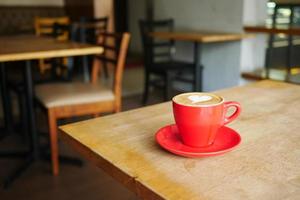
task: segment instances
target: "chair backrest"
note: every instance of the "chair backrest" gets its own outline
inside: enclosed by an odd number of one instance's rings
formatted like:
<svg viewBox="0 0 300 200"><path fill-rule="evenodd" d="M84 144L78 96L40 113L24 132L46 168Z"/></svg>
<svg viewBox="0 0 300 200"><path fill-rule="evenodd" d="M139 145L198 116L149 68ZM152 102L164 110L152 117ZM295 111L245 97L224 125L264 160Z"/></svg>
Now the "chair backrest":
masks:
<svg viewBox="0 0 300 200"><path fill-rule="evenodd" d="M53 28L55 23L57 23L67 25L71 22L70 21L69 17L56 17L52 18L40 17L36 17L35 20L35 31L36 35L40 36L43 35L47 35L52 36L53 34ZM64 32L64 33L60 35L59 39L62 40L67 40L69 36L68 33L69 32Z"/></svg>
<svg viewBox="0 0 300 200"><path fill-rule="evenodd" d="M98 41L98 45L102 46L106 52L111 52L108 54L104 54L95 56L92 69L92 83L97 83L98 79L98 74L100 70L101 64L109 63L115 66L114 73L113 89L116 99L117 106L119 107L121 103L122 82L124 66L125 66L126 59L128 47L129 46L130 34L126 32L121 34L117 33L100 33L97 35Z"/></svg>
<svg viewBox="0 0 300 200"><path fill-rule="evenodd" d="M151 32L157 32L161 31L166 32L164 31L172 32L174 28L174 20L172 19L165 19L167 20L150 21L140 20L139 23L141 35L144 54L144 58L145 66L146 68L151 67L151 64L161 61L167 61L171 60L175 51L175 44L173 40L160 40L154 39L148 35Z"/></svg>
<svg viewBox="0 0 300 200"><path fill-rule="evenodd" d="M63 37L63 41L70 40L68 41L78 42L79 40L78 36L79 30L77 26L73 24L66 24L54 23L53 26L53 31L52 36L58 40L60 40L61 41ZM67 68L68 69L66 74L65 75L66 80L71 80L74 66L74 60L71 58L65 58L62 60L56 60L55 65L52 66ZM65 38L65 35L68 35L68 38Z"/></svg>
<svg viewBox="0 0 300 200"><path fill-rule="evenodd" d="M105 32L107 32L108 24L108 17L96 18L91 18L81 17L79 25L80 29L80 41L85 43L96 44L97 42L97 37L98 33Z"/></svg>
<svg viewBox="0 0 300 200"><path fill-rule="evenodd" d="M79 30L78 26L77 26L73 24L68 24L54 23L53 25L53 29L52 36L59 39L65 35L67 34L68 35L68 39L72 41L80 42L79 33L80 30Z"/></svg>

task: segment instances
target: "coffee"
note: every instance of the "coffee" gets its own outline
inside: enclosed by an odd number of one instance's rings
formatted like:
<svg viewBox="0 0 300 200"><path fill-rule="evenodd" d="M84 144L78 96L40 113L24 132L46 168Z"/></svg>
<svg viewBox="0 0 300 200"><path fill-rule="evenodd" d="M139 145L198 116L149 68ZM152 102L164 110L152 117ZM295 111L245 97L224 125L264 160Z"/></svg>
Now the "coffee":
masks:
<svg viewBox="0 0 300 200"><path fill-rule="evenodd" d="M185 105L188 106L199 106L212 105L217 104L223 101L224 100L220 97L216 95L210 93L192 92L193 93L188 93L180 94L174 97L173 96L173 101L179 104Z"/></svg>

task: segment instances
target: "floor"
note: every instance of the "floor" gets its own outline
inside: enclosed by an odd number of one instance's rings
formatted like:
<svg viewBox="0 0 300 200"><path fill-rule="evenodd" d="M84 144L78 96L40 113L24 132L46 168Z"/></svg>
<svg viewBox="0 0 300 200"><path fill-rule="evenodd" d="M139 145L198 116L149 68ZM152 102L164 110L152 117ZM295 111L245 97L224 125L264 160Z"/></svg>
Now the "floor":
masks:
<svg viewBox="0 0 300 200"><path fill-rule="evenodd" d="M96 200L102 199L109 200L121 199L128 200L133 200L138 199L132 192L128 190L98 168L88 162L84 162L84 166L80 167L63 164L60 169L61 171L59 177L53 177L51 174L50 162L39 161L30 166L7 190L0 187L0 200L41 200L39 199L47 200ZM141 101L142 97L141 93L142 89L142 73L141 69L131 69L125 73L124 78L126 83L124 88L123 111L137 108L142 106ZM0 150L22 150L28 147L20 135L12 135L0 140ZM22 158L6 159L0 158L0 184L7 175L14 169L22 163ZM163 96L161 91L153 90L150 96L148 105L163 102ZM79 157L73 149L61 141L60 144L60 152L64 155ZM38 123L41 129L46 129L46 116L42 113L38 113Z"/></svg>

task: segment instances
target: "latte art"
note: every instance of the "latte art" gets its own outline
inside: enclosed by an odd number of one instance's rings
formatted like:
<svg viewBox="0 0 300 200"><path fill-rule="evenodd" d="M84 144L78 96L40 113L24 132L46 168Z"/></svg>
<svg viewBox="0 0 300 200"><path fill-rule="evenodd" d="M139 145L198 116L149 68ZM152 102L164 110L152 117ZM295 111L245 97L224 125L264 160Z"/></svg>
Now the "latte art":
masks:
<svg viewBox="0 0 300 200"><path fill-rule="evenodd" d="M208 105L212 105L220 103L223 99L220 97L216 95L210 93L206 93L195 92L191 93L185 93L178 95L173 98L173 101L177 103L189 106L199 106Z"/></svg>
<svg viewBox="0 0 300 200"><path fill-rule="evenodd" d="M212 97L210 96L202 95L204 96L196 95L191 95L187 97L188 99L192 101L193 105L195 103L206 101L208 101L212 99Z"/></svg>

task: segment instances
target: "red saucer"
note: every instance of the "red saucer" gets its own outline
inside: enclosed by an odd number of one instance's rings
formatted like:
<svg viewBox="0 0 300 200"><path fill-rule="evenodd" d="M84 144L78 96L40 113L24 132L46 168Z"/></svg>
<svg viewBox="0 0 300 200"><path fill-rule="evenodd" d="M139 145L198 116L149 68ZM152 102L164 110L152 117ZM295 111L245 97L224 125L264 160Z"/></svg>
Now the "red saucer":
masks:
<svg viewBox="0 0 300 200"><path fill-rule="evenodd" d="M220 129L217 135L215 142L211 145L207 147L196 148L184 145L181 140L177 127L174 123L173 125L169 125L162 128L156 133L156 140L160 145L160 146L169 151L177 155L188 157L204 157L220 155L230 151L237 147L241 141L241 137L237 132L232 129L225 126Z"/></svg>

